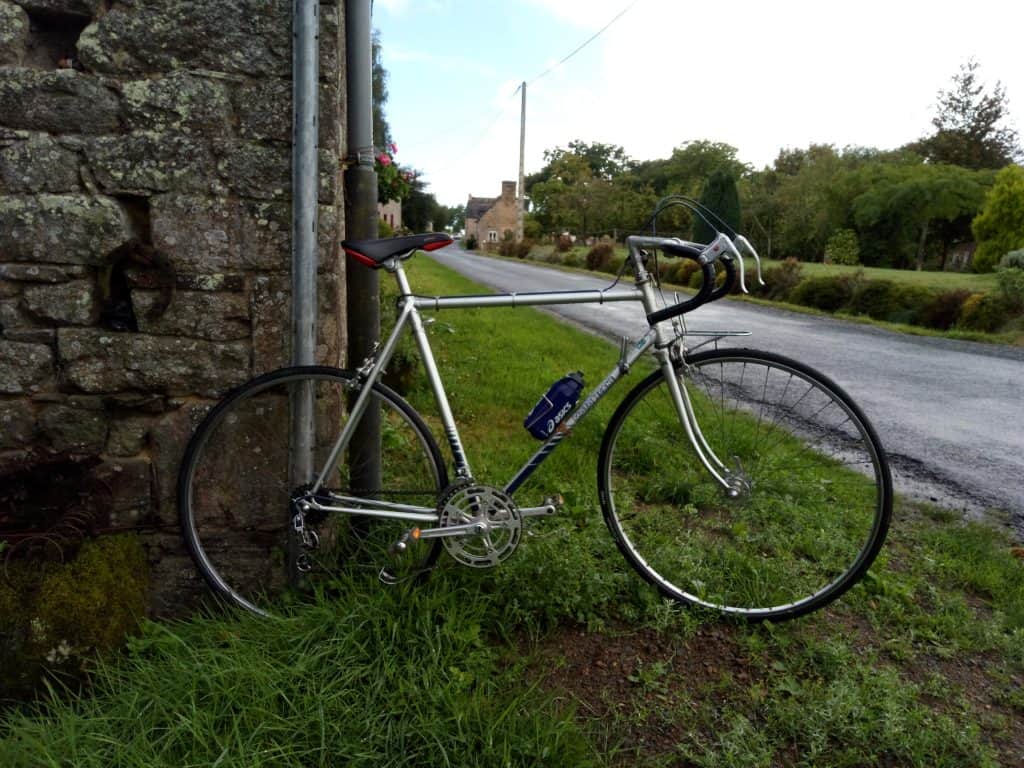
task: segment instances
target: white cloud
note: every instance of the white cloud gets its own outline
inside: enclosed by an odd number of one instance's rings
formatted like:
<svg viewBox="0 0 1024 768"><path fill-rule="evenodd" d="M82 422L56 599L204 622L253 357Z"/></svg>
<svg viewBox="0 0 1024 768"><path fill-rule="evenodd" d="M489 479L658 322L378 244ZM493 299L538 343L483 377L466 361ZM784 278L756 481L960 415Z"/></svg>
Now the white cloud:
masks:
<svg viewBox="0 0 1024 768"><path fill-rule="evenodd" d="M693 139L723 141L737 147L740 159L757 167L771 163L781 147L805 147L812 142L893 148L928 133L937 90L948 87L959 66L973 54L981 65L981 75L990 87L999 79L1007 89L1016 127L1024 133L1024 68L1019 65L1018 21L1024 14L994 0L976 0L968 7L946 0L928 3L861 0L855 4L722 0L714 4L660 0L641 0L583 51L529 87L527 110L527 174L542 166L542 151L578 139L618 144L637 160L664 157L676 146ZM498 86L490 103L506 110L482 138L463 137L450 145L444 164L424 164L435 193L445 203L464 199L466 194L497 194L499 181L516 177L518 165L519 98L509 99L515 83ZM567 25L565 51L552 51L549 60L554 63L625 7L629 0L528 0Z"/></svg>

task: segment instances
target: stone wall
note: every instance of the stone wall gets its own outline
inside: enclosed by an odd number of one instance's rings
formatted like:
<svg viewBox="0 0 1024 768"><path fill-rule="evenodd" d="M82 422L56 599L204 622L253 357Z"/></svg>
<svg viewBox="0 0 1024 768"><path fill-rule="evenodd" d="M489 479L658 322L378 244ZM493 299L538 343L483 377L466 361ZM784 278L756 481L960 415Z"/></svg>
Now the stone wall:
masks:
<svg viewBox="0 0 1024 768"><path fill-rule="evenodd" d="M215 397L251 376L288 363L290 331L291 0L120 0L0 0L0 536L15 544L26 534L60 526L84 488L102 488L107 501L90 515L89 530L97 534L127 528L140 531L154 572L154 610L168 613L200 587L177 530L174 482L187 437ZM343 139L344 40L342 7L320 0L320 269L319 362L338 364L343 346L343 263L338 246L343 210L339 161ZM40 508L32 488L48 478L70 478L66 509Z"/></svg>

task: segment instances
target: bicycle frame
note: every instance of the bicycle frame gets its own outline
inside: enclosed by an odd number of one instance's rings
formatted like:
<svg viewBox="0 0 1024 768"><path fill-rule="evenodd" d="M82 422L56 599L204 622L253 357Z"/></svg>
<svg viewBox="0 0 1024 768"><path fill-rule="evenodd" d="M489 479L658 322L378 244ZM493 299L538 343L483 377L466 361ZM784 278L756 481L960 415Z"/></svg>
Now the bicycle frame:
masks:
<svg viewBox="0 0 1024 768"><path fill-rule="evenodd" d="M359 370L361 387L344 428L334 444L311 490L309 508L318 511L402 519L422 523L437 523L438 517L435 508L363 499L322 490L368 406L373 384L380 379L403 333L410 328L417 345L454 461L456 477L470 480L472 473L426 331L421 312L452 309L580 304L584 303L639 302L648 315L657 310L655 291L639 250L631 247L630 254L636 278L634 287L618 289L424 297L413 294L400 259L393 259L383 267L395 276L400 291L399 314L393 330L374 358L369 358ZM573 429L629 370L644 353L653 348L685 432L701 463L727 492L731 490L730 471L715 455L700 431L685 387L680 386L675 370L674 356L681 354L678 335L668 320L652 324L647 332L634 343L624 338L619 362L505 485L503 490L510 496L536 471ZM554 502L548 501L543 506L520 508L521 516L552 514L555 510ZM335 503L325 504L318 500L325 494Z"/></svg>

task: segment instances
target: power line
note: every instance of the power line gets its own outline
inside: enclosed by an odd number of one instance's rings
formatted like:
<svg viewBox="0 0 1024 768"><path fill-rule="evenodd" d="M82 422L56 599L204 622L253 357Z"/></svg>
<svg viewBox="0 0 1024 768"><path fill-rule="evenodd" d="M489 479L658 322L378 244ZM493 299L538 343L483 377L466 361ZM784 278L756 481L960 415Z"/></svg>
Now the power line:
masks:
<svg viewBox="0 0 1024 768"><path fill-rule="evenodd" d="M634 0L622 10L599 30L562 59L545 70L526 83L531 85L540 79L544 77L565 63L596 39L615 23L641 0ZM518 93L519 87L514 92Z"/></svg>

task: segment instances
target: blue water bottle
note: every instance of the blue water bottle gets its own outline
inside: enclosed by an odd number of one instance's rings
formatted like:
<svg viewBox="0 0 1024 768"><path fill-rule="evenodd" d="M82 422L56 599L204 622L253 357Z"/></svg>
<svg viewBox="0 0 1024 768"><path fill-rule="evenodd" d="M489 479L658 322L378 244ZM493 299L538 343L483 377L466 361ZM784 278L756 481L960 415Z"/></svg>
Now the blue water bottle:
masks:
<svg viewBox="0 0 1024 768"><path fill-rule="evenodd" d="M537 439L546 440L557 428L577 403L584 384L583 372L576 371L568 374L552 385L548 392L539 400L524 421L524 427Z"/></svg>

